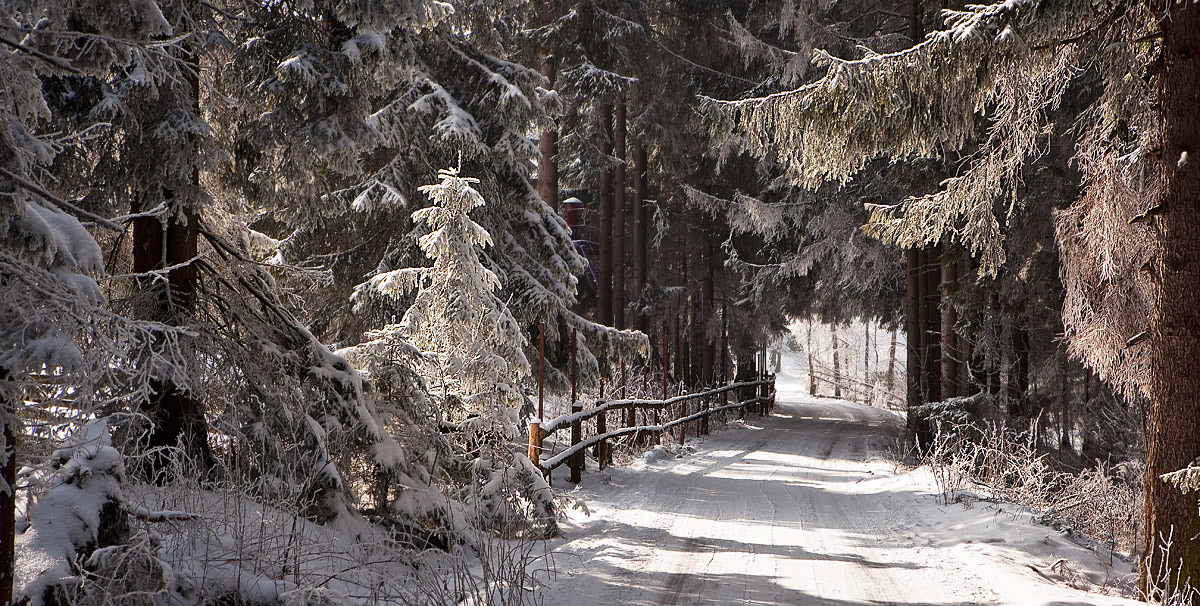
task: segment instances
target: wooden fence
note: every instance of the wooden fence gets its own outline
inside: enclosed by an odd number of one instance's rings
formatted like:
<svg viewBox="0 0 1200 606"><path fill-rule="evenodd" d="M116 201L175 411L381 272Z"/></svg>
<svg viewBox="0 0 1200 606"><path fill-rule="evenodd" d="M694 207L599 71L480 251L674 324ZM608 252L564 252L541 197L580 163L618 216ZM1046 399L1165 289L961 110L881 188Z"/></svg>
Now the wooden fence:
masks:
<svg viewBox="0 0 1200 606"><path fill-rule="evenodd" d="M556 467L567 464L570 470L570 481L577 484L581 481L585 450L595 445L597 458L601 469L611 461L611 448L608 442L615 438L631 435L640 440L650 438L656 441L663 432L677 430L679 443L685 441L689 424L700 434L708 433L710 416L738 409L743 417L746 411L759 414L768 414L774 403L774 374L760 380L736 383L705 391L661 400L641 399L603 400L586 409L578 402L572 405L570 413L542 423L536 422L530 424L529 456L547 474ZM544 440L556 432L569 429L571 433L570 447L543 459ZM607 430L609 411L626 411L624 428ZM640 424L635 423L637 409L655 413L653 424ZM596 418L596 435L583 439L582 422ZM675 404L681 404L679 417L664 423L659 421L660 413L672 410ZM742 399L734 403L727 402L731 393ZM689 410L692 402L697 402L695 413Z"/></svg>

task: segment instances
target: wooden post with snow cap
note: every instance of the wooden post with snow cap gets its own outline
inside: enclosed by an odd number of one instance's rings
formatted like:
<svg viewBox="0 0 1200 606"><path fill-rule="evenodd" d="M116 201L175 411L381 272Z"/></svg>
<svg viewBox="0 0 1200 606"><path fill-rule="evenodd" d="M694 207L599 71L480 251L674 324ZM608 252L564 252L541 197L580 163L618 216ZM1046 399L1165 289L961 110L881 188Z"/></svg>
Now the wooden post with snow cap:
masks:
<svg viewBox="0 0 1200 606"><path fill-rule="evenodd" d="M528 456L531 462L545 473L545 470L541 467L540 460L542 449L542 442L543 436L540 427L540 421L533 421L529 423L529 433Z"/></svg>

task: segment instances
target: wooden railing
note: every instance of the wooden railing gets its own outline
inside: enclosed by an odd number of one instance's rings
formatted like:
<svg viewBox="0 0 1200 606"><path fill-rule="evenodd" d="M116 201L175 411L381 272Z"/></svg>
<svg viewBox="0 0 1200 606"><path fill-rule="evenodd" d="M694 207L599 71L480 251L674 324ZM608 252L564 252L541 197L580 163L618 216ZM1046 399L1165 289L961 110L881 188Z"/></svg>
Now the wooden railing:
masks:
<svg viewBox="0 0 1200 606"><path fill-rule="evenodd" d="M774 403L774 376L769 374L767 378L756 381L740 382L693 394L685 394L662 400L640 399L602 400L586 410L581 403L572 404L570 413L542 423L530 423L529 457L546 473L564 464L569 465L571 482L580 483L586 449L596 446L597 459L601 468L611 461L611 448L608 442L615 438L631 435L640 440L649 437L656 441L662 433L677 429L679 443L685 441L689 424L699 422L698 434L708 434L710 415L736 410L760 414L768 414ZM571 430L570 447L543 459L545 439L559 430ZM611 411L628 411L626 426L612 431L607 430L607 413ZM637 424L634 420L638 409L654 412L653 424ZM669 411L675 404L681 404L679 417L664 423L659 420L660 412ZM583 421L596 418L596 434L586 439L582 437ZM727 403L731 392L742 397L736 403ZM697 412L688 412L691 401L699 401ZM716 400L722 403L714 407Z"/></svg>

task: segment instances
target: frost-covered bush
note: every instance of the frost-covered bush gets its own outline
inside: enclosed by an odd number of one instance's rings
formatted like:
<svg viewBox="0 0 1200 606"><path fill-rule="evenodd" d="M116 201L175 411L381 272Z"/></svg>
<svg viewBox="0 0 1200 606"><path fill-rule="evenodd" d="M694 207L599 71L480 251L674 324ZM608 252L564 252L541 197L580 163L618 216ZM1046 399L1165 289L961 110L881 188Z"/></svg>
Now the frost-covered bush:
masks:
<svg viewBox="0 0 1200 606"><path fill-rule="evenodd" d="M112 445L106 420L96 420L83 425L40 467L23 469L25 505L17 518L17 537L16 602L34 606L55 606L67 604L102 604L149 605L168 588L172 573L169 566L158 558L156 541L146 532L134 532L130 522L130 508L125 495L126 483L124 458Z"/></svg>
<svg viewBox="0 0 1200 606"><path fill-rule="evenodd" d="M968 492L1029 507L1039 522L1082 535L1118 551L1132 553L1140 545L1143 515L1138 465L1125 464L1112 467L1098 463L1094 468L1065 472L1049 454L1038 448L1036 427L1022 432L989 422L977 422L972 425L938 433L924 461L933 471L944 501L956 501Z"/></svg>

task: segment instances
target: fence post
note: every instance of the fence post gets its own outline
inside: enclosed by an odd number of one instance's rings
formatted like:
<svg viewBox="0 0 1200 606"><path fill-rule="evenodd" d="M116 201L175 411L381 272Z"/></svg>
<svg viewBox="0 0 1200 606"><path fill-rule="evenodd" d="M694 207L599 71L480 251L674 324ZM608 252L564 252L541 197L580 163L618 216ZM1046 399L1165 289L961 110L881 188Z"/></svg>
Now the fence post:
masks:
<svg viewBox="0 0 1200 606"><path fill-rule="evenodd" d="M601 439L596 446L596 456L600 470L603 470L609 462L609 456L607 439ZM606 422L607 411L603 411L597 417L596 424L598 436L607 433L607 420ZM597 406L602 406L606 403L602 400L597 403Z"/></svg>
<svg viewBox="0 0 1200 606"><path fill-rule="evenodd" d="M581 450L571 456L570 465L570 481L575 484L580 484L584 461L584 452ZM571 429L571 446L573 447L579 444L582 440L582 422L577 419L572 422ZM583 407L578 403L572 403L571 410L572 414L581 412Z"/></svg>
<svg viewBox="0 0 1200 606"><path fill-rule="evenodd" d="M706 415L701 418L700 434L706 435L710 433L709 422L709 415ZM711 396L705 396L703 403L703 409L706 411L710 410L711 406Z"/></svg>
<svg viewBox="0 0 1200 606"><path fill-rule="evenodd" d="M679 444L683 445L686 439L686 429L687 423L686 421L679 424ZM685 418L688 414L688 400L685 399L680 402L681 406L681 413L680 418ZM686 390L681 388L681 396L686 396Z"/></svg>
<svg viewBox="0 0 1200 606"><path fill-rule="evenodd" d="M541 432L539 421L534 421L529 423L529 435L528 456L530 460L538 469L542 469L543 473L545 472L541 465L540 460L543 444L543 438Z"/></svg>
<svg viewBox="0 0 1200 606"><path fill-rule="evenodd" d="M627 378L627 363L622 360L621 373L621 385L620 399L628 399ZM635 424L632 406L630 407L626 413L618 409L618 421L623 413L626 421L626 427L631 427Z"/></svg>

